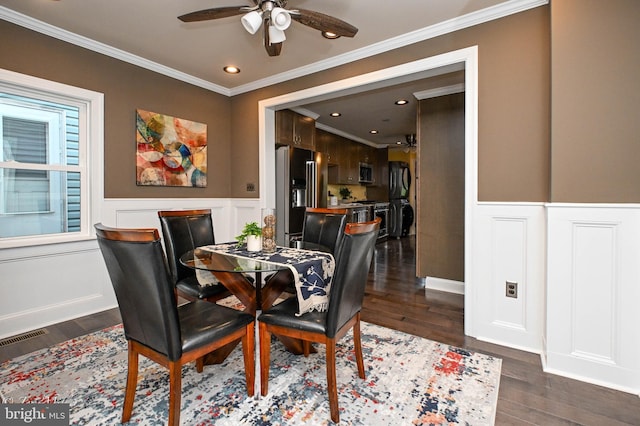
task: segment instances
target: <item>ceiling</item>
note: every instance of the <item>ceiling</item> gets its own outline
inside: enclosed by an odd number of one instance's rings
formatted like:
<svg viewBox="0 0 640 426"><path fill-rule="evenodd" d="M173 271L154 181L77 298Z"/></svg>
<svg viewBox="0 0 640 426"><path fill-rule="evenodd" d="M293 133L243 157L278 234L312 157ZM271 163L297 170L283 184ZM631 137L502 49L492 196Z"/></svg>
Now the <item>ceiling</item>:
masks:
<svg viewBox="0 0 640 426"><path fill-rule="evenodd" d="M538 6L547 0L397 0L393 2L374 2L370 0L288 0L287 9L301 8L323 13L345 21L360 29L354 38L324 39L318 31L294 21L285 32L287 37L280 56L268 57L260 33L251 36L240 24L241 15L201 22L184 23L176 17L191 12L215 7L253 5L252 0L0 0L0 18L52 36L153 70L226 95L231 96L340 65L438 35ZM410 99L412 93L423 91L429 84L422 80L419 84L409 83L386 90L380 89L345 99L325 101L300 107L312 114L316 114L319 125L331 128L367 143L378 144L395 143L404 133L415 133L415 98ZM404 97L413 101L408 105L399 108L389 101ZM227 65L235 65L242 71L236 75L225 74L223 67ZM344 114L340 119L326 120L326 114L337 110ZM374 128L381 131L375 138L367 132Z"/></svg>

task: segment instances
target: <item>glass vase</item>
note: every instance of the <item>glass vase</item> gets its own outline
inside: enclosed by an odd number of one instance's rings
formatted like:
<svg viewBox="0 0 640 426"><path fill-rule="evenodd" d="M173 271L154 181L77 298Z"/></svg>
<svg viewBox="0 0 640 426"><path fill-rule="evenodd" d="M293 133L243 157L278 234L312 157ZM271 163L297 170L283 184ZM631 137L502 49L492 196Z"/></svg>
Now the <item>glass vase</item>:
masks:
<svg viewBox="0 0 640 426"><path fill-rule="evenodd" d="M276 248L276 210L273 208L262 208L262 251L268 253L275 252Z"/></svg>

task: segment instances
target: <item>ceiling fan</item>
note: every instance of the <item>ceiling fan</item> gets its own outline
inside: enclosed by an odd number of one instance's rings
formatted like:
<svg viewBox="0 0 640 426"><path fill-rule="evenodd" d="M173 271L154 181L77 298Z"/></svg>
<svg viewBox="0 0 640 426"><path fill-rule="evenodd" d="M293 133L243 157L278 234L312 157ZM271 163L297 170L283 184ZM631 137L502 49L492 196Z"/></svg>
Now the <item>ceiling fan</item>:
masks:
<svg viewBox="0 0 640 426"><path fill-rule="evenodd" d="M254 34L263 26L263 36L265 48L269 56L277 56L281 53L282 43L286 38L284 32L289 26L292 20L320 31L327 38L354 37L359 29L337 18L322 13L304 9L286 9L288 0L252 0L254 6L235 6L211 8L189 13L178 17L182 22L194 22L224 18L244 14L241 20L244 27L249 33Z"/></svg>
<svg viewBox="0 0 640 426"><path fill-rule="evenodd" d="M410 151L415 152L416 147L417 145L417 141L416 134L409 134L405 135L405 140L404 142L400 141L397 142L397 145L401 145L405 146L404 150L403 150L406 154Z"/></svg>

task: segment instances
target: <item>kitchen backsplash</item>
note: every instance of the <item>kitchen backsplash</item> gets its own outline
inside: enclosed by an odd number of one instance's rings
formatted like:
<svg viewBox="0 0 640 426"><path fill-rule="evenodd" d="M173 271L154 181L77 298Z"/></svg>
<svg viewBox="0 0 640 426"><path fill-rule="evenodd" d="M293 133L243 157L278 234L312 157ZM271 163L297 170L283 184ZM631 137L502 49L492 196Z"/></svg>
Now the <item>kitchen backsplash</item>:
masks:
<svg viewBox="0 0 640 426"><path fill-rule="evenodd" d="M367 194L366 187L361 185L340 185L328 184L327 187L328 193L338 197L339 202L340 200L340 188L348 188L351 192L351 197L348 201L358 201L367 200Z"/></svg>

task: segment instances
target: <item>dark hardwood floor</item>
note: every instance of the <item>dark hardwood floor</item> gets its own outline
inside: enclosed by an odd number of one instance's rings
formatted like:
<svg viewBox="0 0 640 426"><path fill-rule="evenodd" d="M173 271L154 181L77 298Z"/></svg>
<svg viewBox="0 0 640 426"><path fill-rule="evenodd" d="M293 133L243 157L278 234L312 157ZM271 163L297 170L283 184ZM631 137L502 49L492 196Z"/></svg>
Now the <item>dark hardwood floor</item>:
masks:
<svg viewBox="0 0 640 426"><path fill-rule="evenodd" d="M499 357L503 360L496 423L500 425L640 425L640 398L636 395L616 391L543 372L539 355L516 350L480 341L464 336L464 301L463 296L424 289L420 281L415 278L415 244L412 237L393 239L377 245L375 258L366 292L362 320L445 343ZM0 347L0 361L2 361L119 323L120 317L117 308L104 312L47 327L48 334Z"/></svg>

